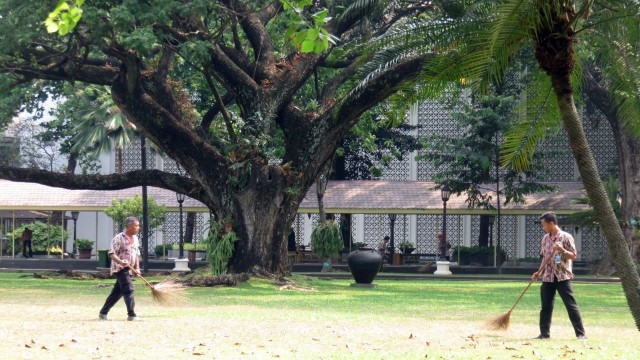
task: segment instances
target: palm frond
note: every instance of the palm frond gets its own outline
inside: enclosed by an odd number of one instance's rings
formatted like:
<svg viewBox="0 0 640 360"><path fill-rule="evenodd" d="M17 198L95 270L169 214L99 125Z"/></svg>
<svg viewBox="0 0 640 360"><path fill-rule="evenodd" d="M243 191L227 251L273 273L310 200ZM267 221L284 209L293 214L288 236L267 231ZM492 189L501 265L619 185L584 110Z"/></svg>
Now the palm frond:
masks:
<svg viewBox="0 0 640 360"><path fill-rule="evenodd" d="M558 127L560 115L549 77L537 70L527 86L526 100L518 105L517 112L521 115L519 120L506 131L504 143L501 148L501 165L510 168L520 171L526 171L529 167L535 151L546 137L549 131Z"/></svg>
<svg viewBox="0 0 640 360"><path fill-rule="evenodd" d="M381 1L379 0L357 0L352 2L338 18L337 20L338 24L348 23L356 19L361 18L372 11Z"/></svg>

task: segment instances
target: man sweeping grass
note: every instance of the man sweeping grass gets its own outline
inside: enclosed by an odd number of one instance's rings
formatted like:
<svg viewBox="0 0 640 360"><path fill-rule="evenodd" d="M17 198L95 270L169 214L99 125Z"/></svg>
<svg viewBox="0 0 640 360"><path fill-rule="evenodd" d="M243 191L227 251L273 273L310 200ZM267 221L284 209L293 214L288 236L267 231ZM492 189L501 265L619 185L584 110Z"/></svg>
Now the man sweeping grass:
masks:
<svg viewBox="0 0 640 360"><path fill-rule="evenodd" d="M110 294L107 298L99 314L99 319L104 320L108 319L107 315L112 307L123 297L127 310L127 321L134 321L139 320L135 312L134 286L132 282L132 275L140 275L139 260L139 253L138 234L140 226L138 219L135 217L128 217L125 221L125 230L114 237L111 242L111 246L108 253L111 259L110 275L116 277L116 281Z"/></svg>
<svg viewBox="0 0 640 360"><path fill-rule="evenodd" d="M541 298L541 307L539 323L540 333L536 339L549 339L553 308L556 292L558 292L566 308L576 335L578 339L586 339L585 331L583 326L579 308L574 297L572 283L573 276L572 269L572 262L576 259L577 253L573 237L559 228L556 214L552 212L546 212L540 216L541 225L545 233L542 240L540 253L543 259L539 269L532 276L533 281L542 275Z"/></svg>

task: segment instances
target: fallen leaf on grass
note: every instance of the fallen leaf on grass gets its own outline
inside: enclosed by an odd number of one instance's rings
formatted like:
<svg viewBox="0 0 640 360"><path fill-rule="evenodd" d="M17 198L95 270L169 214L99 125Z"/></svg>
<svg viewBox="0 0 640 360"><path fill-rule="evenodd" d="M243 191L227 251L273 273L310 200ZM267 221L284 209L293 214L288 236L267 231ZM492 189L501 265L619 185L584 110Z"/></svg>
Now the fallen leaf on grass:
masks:
<svg viewBox="0 0 640 360"><path fill-rule="evenodd" d="M201 352L193 352L192 355L205 355L205 353Z"/></svg>
<svg viewBox="0 0 640 360"><path fill-rule="evenodd" d="M40 348L43 350L50 350L45 346L44 345Z"/></svg>
<svg viewBox="0 0 640 360"><path fill-rule="evenodd" d="M413 338L413 334L411 333L409 337L409 339L412 339Z"/></svg>
<svg viewBox="0 0 640 360"><path fill-rule="evenodd" d="M515 351L519 349L512 347L505 347L506 350L511 350Z"/></svg>

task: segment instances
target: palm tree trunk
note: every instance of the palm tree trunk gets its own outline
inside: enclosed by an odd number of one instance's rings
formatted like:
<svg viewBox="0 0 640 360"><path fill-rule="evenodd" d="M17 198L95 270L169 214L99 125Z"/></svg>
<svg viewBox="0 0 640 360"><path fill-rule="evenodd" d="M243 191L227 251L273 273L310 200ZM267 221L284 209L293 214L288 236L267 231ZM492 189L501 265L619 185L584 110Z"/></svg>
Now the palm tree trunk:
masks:
<svg viewBox="0 0 640 360"><path fill-rule="evenodd" d="M565 77L551 76L563 122L582 181L593 208L595 216L598 221L607 241L609 250L613 258L617 273L621 280L626 298L637 327L640 331L640 278L626 243L625 237L618 223L597 170L596 164L584 132L581 119L579 117L571 91L565 91L572 88Z"/></svg>

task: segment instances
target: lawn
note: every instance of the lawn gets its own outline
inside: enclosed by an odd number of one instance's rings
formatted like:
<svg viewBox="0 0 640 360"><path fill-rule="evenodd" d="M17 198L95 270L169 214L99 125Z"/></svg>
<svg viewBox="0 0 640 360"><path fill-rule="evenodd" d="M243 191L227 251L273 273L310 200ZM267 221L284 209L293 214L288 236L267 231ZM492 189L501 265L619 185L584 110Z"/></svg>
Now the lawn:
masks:
<svg viewBox="0 0 640 360"><path fill-rule="evenodd" d="M576 297L580 305L589 341L576 340L561 300L557 299L551 340L530 340L538 334L539 285L535 283L512 314L510 329L504 332L483 329L484 321L507 311L528 282L417 280L377 280L378 288L368 289L350 287L351 280L322 280L301 276L293 276L293 285L282 286L266 280L254 279L235 287L193 288L188 289L188 302L178 306L166 307L155 304L141 280L136 282L137 313L144 318L142 322L127 322L124 304L120 301L110 313L110 321L97 321L98 312L112 285L112 280L39 279L28 273L0 272L0 359L273 359L575 359L640 359L639 337L628 309L620 284L574 284Z"/></svg>

